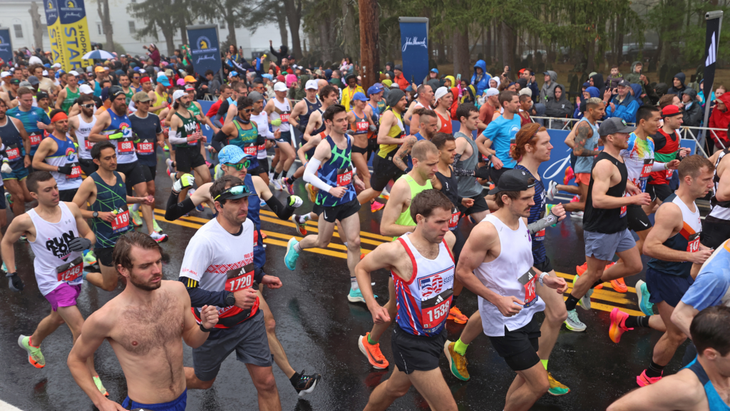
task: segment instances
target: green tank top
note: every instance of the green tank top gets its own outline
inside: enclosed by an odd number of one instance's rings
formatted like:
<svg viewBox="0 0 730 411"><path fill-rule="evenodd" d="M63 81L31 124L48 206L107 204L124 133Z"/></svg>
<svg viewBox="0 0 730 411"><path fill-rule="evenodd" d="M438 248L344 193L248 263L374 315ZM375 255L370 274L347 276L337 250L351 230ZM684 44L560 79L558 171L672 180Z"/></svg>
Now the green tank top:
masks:
<svg viewBox="0 0 730 411"><path fill-rule="evenodd" d="M129 91L124 93L125 95L126 103L129 107L129 105L134 94L134 89L133 91L132 87L129 87Z"/></svg>
<svg viewBox="0 0 730 411"><path fill-rule="evenodd" d="M67 93L65 98L61 106L61 108L64 112L68 113L69 109L73 106L74 102L80 97L80 92L78 86L76 92L72 92L67 85L65 89Z"/></svg>
<svg viewBox="0 0 730 411"><path fill-rule="evenodd" d="M178 112L174 113L180 118L183 124L181 128L178 129L181 138L186 138L191 135L197 131L200 131L200 127L197 121L193 115L188 118L181 116ZM199 144L197 140L195 143L177 144L176 147L184 148L189 147L195 147Z"/></svg>
<svg viewBox="0 0 730 411"><path fill-rule="evenodd" d="M247 130L242 128L238 121L238 117L236 117L233 122L237 129L238 134L236 138L229 140L229 144L235 145L239 147L247 154L256 157L258 150L258 132L256 122L251 121L252 128Z"/></svg>
<svg viewBox="0 0 730 411"><path fill-rule="evenodd" d="M200 109L198 108L199 107L192 102L189 108L188 109L193 115L197 116L202 114Z"/></svg>
<svg viewBox="0 0 730 411"><path fill-rule="evenodd" d="M407 174L400 177L399 179L405 179L409 186L411 199L421 192L433 188L430 180L427 180L425 185L420 185L409 175ZM396 225L409 226L416 226L415 222L412 218L410 214L410 205L409 208L402 212L398 218L395 223ZM395 240L399 237L393 237L393 240Z"/></svg>

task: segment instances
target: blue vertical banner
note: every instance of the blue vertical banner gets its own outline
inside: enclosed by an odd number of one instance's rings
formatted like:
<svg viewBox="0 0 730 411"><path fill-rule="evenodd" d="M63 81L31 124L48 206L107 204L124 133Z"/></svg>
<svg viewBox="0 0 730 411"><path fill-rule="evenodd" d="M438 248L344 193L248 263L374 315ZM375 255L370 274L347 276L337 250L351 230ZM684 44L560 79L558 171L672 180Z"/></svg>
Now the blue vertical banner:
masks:
<svg viewBox="0 0 730 411"><path fill-rule="evenodd" d="M411 83L420 84L427 77L429 70L429 59L428 36L429 19L420 17L399 17L401 36L401 45L403 73L404 77Z"/></svg>
<svg viewBox="0 0 730 411"><path fill-rule="evenodd" d="M13 65L13 54L12 41L10 35L10 29L6 28L0 28L0 57L6 64Z"/></svg>
<svg viewBox="0 0 730 411"><path fill-rule="evenodd" d="M187 27L187 33L190 46L190 52L195 73L203 76L207 70L211 70L215 73L219 72L222 68L222 64L219 44L218 25L197 25Z"/></svg>

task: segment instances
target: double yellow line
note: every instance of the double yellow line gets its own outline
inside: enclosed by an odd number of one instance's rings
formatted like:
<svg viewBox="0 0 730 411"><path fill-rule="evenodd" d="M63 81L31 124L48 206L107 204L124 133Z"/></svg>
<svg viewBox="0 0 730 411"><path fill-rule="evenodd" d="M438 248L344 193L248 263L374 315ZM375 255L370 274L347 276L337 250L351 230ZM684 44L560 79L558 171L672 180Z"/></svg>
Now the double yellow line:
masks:
<svg viewBox="0 0 730 411"><path fill-rule="evenodd" d="M609 312L618 307L630 315L643 316L635 300L628 298L629 293L634 294L636 290L632 287L628 287L629 292L625 294L613 291L610 283L604 283L604 288L600 290L595 290L592 296L592 309ZM291 237L301 240L301 236L293 234L298 232L293 222L280 220L272 211L260 210L260 217L262 222L266 222L290 228L292 235L275 231L261 230L267 237L263 243L285 247ZM193 216L183 217L174 221L164 219L165 210L154 209L158 221L181 226L198 229L210 219ZM379 245L391 241L390 237L361 231L361 253L366 254ZM325 248L309 248L304 251L328 256L347 259L346 246L342 244L332 242ZM558 276L566 279L569 285L564 296L565 300L572 289L572 281L575 274L556 272ZM318 233L317 221L307 221L306 226L308 233ZM336 225L333 237L341 238ZM366 244L373 247L366 249ZM597 302L599 299L607 304Z"/></svg>

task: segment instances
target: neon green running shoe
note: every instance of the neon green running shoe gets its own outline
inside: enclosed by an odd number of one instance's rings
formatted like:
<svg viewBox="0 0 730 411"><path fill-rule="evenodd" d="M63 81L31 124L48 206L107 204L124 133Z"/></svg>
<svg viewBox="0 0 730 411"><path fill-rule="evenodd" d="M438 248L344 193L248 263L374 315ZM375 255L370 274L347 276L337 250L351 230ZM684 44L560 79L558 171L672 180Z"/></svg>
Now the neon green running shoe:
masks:
<svg viewBox="0 0 730 411"><path fill-rule="evenodd" d="M140 227L143 225L143 221L139 213L139 211L130 210L130 215L132 219L133 225L136 227Z"/></svg>
<svg viewBox="0 0 730 411"><path fill-rule="evenodd" d="M28 352L28 360L30 364L39 369L45 367L45 360L43 355L41 352L40 347L35 347L30 344L30 336L20 335L18 342L19 346L24 349Z"/></svg>
<svg viewBox="0 0 730 411"><path fill-rule="evenodd" d="M153 231L154 231L158 233L162 233L162 229L161 228L158 224L156 219L153 219Z"/></svg>

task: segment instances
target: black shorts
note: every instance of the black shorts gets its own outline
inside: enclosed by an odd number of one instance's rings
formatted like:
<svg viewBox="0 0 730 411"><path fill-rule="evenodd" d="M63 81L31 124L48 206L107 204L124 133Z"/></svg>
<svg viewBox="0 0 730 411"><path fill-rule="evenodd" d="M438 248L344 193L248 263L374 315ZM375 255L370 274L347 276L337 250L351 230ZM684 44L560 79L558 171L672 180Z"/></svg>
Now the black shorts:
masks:
<svg viewBox="0 0 730 411"><path fill-rule="evenodd" d="M192 173L193 169L206 164L204 159L200 152L200 148L196 146L194 147L177 147L175 161L176 170L179 172L188 173Z"/></svg>
<svg viewBox="0 0 730 411"><path fill-rule="evenodd" d="M70 189L68 190L59 190L59 200L65 202L72 202L75 195L78 189Z"/></svg>
<svg viewBox="0 0 730 411"><path fill-rule="evenodd" d="M148 182L146 181L143 166L140 165L138 161L133 162L125 164L117 164L117 171L123 173L125 176L125 182L127 193L127 195L132 196L133 194L133 187L138 184Z"/></svg>
<svg viewBox="0 0 730 411"><path fill-rule="evenodd" d="M5 193L4 186L0 186L0 210L5 210L7 206L6 207Z"/></svg>
<svg viewBox="0 0 730 411"><path fill-rule="evenodd" d="M402 176L405 172L397 167L393 162L393 153L385 158L376 155L373 160L373 172L370 180L371 188L378 192L382 192L389 182L391 180L395 181Z"/></svg>
<svg viewBox="0 0 730 411"><path fill-rule="evenodd" d="M268 173L270 170L268 158L264 158L262 159L258 159L259 165L263 171L263 173Z"/></svg>
<svg viewBox="0 0 730 411"><path fill-rule="evenodd" d="M370 138L371 139L368 139L367 153L368 159L372 153L377 153L379 146L376 138Z"/></svg>
<svg viewBox="0 0 730 411"><path fill-rule="evenodd" d="M156 164L152 166L144 165L141 166L146 170L145 174L146 179L149 174L149 180L148 178L147 182L154 181L156 176L157 165Z"/></svg>
<svg viewBox="0 0 730 411"><path fill-rule="evenodd" d="M646 192L650 194L652 202L658 198L660 201L664 202L673 192L668 184L647 184Z"/></svg>
<svg viewBox="0 0 730 411"><path fill-rule="evenodd" d="M657 304L663 301L675 308L694 281L691 275L681 276L665 274L650 267L646 269L646 284L650 295L649 302Z"/></svg>
<svg viewBox="0 0 730 411"><path fill-rule="evenodd" d="M447 332L445 326L441 333L432 337L412 335L403 330L396 323L391 340L391 346L395 364L400 371L410 375L414 371L429 371L439 367L439 360L444 348L447 337Z"/></svg>
<svg viewBox="0 0 730 411"><path fill-rule="evenodd" d="M508 171L512 169L503 167L499 169L492 167L490 170L490 178L492 182L496 185L498 182L501 175Z"/></svg>
<svg viewBox="0 0 730 411"><path fill-rule="evenodd" d="M648 217L644 211L641 206L635 205L627 205L627 214L628 226L629 230L633 231L637 233L641 231L648 230L652 227L652 224Z"/></svg>
<svg viewBox="0 0 730 411"><path fill-rule="evenodd" d="M730 221L726 220L722 220L711 216L707 216L702 225L702 230L700 236L700 241L704 246L715 249L719 248L726 239L730 238Z"/></svg>
<svg viewBox="0 0 730 411"><path fill-rule="evenodd" d="M150 171L148 166L142 165L141 166L145 182L153 181L154 180L154 176Z"/></svg>
<svg viewBox="0 0 730 411"><path fill-rule="evenodd" d="M543 260L539 262L535 261L532 266L542 272L548 273L552 271L553 267L550 260L546 255Z"/></svg>
<svg viewBox="0 0 730 411"><path fill-rule="evenodd" d="M354 153L358 153L364 155L364 157L367 153L367 146L366 148L362 148L357 146L354 144L353 143L351 151Z"/></svg>
<svg viewBox="0 0 730 411"><path fill-rule="evenodd" d="M78 160L82 171L84 175L89 176L98 170L98 166L91 160L83 159L79 158Z"/></svg>
<svg viewBox="0 0 730 411"><path fill-rule="evenodd" d="M287 132L282 131L280 134L280 138L276 139L275 141L278 143L286 143L291 144L291 132L289 131L285 131Z"/></svg>
<svg viewBox="0 0 730 411"><path fill-rule="evenodd" d="M467 216L474 213L477 213L489 210L486 200L481 193L471 198L475 201L471 207L467 208L460 204L459 208L462 213Z"/></svg>
<svg viewBox="0 0 730 411"><path fill-rule="evenodd" d="M353 200L347 203L337 205L333 207L320 207L324 217L324 220L330 223L335 223L336 219L342 221L347 218L359 212L361 206L356 197Z"/></svg>
<svg viewBox="0 0 730 411"><path fill-rule="evenodd" d="M510 332L505 326L505 335L502 337L489 337L493 347L513 371L520 371L528 369L541 362L537 352L539 345L538 340L541 334L540 329L541 324L534 315L532 319L528 324L521 328Z"/></svg>
<svg viewBox="0 0 730 411"><path fill-rule="evenodd" d="M107 248L94 248L94 253L100 265L107 267L113 267L113 259L112 257L114 248L112 246Z"/></svg>
<svg viewBox="0 0 730 411"><path fill-rule="evenodd" d="M259 164L255 167L250 169L249 168L247 172L253 176L254 175L266 174L267 172L262 166L260 161Z"/></svg>

